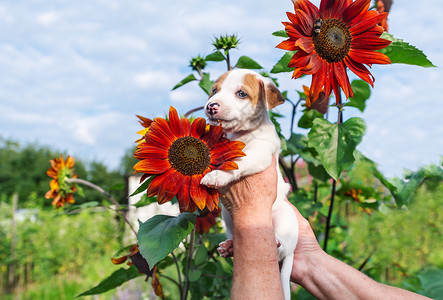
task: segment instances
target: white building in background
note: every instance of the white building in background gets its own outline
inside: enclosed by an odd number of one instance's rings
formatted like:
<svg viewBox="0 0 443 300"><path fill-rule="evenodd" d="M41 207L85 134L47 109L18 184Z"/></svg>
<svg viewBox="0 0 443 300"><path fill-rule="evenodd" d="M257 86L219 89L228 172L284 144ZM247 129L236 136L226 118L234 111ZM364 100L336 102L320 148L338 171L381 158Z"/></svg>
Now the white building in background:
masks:
<svg viewBox="0 0 443 300"><path fill-rule="evenodd" d="M139 227L139 221L144 222L153 216L160 214L165 215L176 216L180 213L178 204L172 204L169 202L163 204L153 203L149 205L143 207L137 208L133 205L140 200L144 192L128 198L128 203L129 205L127 215L128 220L132 223L135 230L137 231ZM141 175L139 172L138 174L134 174L127 177L127 190L129 196L140 186L140 181Z"/></svg>

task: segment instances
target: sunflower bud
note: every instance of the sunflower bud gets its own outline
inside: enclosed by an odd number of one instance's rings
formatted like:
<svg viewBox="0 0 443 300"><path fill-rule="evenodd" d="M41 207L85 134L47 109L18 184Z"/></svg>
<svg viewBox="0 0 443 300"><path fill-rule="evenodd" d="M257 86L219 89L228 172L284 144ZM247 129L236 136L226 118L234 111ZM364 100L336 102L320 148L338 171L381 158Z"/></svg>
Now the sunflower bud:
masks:
<svg viewBox="0 0 443 300"><path fill-rule="evenodd" d="M198 72L204 69L206 66L207 65L205 60L203 57L199 56L195 57L190 60L190 65L189 65L192 69L193 70Z"/></svg>
<svg viewBox="0 0 443 300"><path fill-rule="evenodd" d="M214 42L212 44L216 49L217 50L223 50L226 52L225 53L231 49L233 49L237 48L240 41L239 40L236 35L226 35L228 36L224 36L216 37Z"/></svg>

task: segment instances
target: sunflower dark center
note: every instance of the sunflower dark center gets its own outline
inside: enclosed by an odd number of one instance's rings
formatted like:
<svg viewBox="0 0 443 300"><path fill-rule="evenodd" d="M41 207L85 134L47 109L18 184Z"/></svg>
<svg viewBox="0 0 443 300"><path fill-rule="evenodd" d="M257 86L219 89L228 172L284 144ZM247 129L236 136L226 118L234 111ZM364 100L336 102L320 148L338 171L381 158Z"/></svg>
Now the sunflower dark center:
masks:
<svg viewBox="0 0 443 300"><path fill-rule="evenodd" d="M321 20L321 27L316 27L312 37L315 49L319 56L324 59L329 63L333 63L341 61L345 58L349 51L351 46L352 37L348 28L344 22L340 20L336 19L327 19L325 20Z"/></svg>
<svg viewBox="0 0 443 300"><path fill-rule="evenodd" d="M184 175L191 175L200 174L204 172L210 164L210 152L206 145L201 140L194 137L187 136L178 139L172 143L169 149L168 155L168 159L174 169Z"/></svg>

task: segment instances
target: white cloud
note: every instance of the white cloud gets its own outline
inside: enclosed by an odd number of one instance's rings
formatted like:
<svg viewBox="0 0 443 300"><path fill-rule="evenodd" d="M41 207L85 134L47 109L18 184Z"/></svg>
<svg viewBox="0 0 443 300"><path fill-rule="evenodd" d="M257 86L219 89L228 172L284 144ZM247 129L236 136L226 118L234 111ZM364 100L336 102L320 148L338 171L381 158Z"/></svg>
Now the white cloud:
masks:
<svg viewBox="0 0 443 300"><path fill-rule="evenodd" d="M165 71L167 70L163 70L161 71L148 71L136 74L134 78L135 83L140 87L145 89L149 88L160 89L170 89L173 84L173 79L170 72Z"/></svg>
<svg viewBox="0 0 443 300"><path fill-rule="evenodd" d="M38 23L44 26L50 26L54 24L59 18L59 14L57 12L53 11L49 11L49 12L42 13L38 15L37 14L37 19L36 19Z"/></svg>

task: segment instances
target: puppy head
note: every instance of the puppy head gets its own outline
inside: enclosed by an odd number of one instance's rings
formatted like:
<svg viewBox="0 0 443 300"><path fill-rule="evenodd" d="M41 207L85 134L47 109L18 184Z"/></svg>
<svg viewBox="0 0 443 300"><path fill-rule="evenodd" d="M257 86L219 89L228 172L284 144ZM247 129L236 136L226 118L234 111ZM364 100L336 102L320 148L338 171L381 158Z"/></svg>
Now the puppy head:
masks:
<svg viewBox="0 0 443 300"><path fill-rule="evenodd" d="M205 112L209 120L212 125L221 125L225 132L237 132L256 128L267 115L269 110L284 102L284 98L271 79L264 77L257 73L249 70L239 69L235 69L224 74L219 78L214 83L210 97L205 106Z"/></svg>

